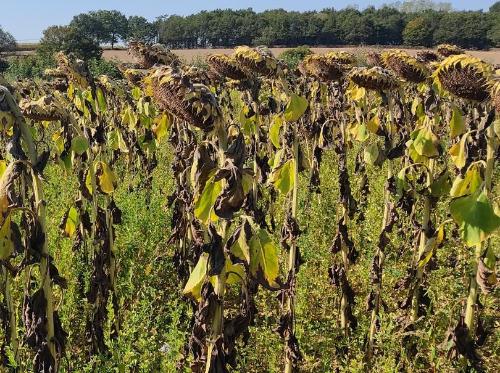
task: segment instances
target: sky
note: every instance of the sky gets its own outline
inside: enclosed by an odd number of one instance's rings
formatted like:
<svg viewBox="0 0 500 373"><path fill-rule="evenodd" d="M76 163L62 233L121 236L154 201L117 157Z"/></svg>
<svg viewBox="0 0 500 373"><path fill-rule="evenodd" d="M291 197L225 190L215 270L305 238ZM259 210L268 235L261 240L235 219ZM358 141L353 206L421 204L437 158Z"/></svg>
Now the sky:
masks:
<svg viewBox="0 0 500 373"><path fill-rule="evenodd" d="M9 32L20 42L36 42L41 38L43 30L52 25L61 25L68 24L74 15L100 9L116 9L128 16L133 15L140 15L152 20L161 15L188 15L203 10L234 8L235 9L252 8L256 11L279 8L302 11L307 10L319 10L329 7L340 9L350 5L357 5L361 9L371 5L378 7L384 4L391 3L396 0L267 0L256 0L252 1L242 0L115 0L87 0L83 1L67 0L2 0L0 11L0 27ZM467 9L477 10L482 9L487 10L496 0L440 0L452 3L454 9L460 10Z"/></svg>

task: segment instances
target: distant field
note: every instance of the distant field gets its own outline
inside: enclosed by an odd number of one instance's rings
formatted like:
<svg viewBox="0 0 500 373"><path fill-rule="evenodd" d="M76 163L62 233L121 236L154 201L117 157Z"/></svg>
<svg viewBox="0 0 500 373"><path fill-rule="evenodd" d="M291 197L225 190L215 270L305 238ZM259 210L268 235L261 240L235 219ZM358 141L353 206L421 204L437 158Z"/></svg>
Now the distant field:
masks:
<svg viewBox="0 0 500 373"><path fill-rule="evenodd" d="M209 55L215 53L219 53L228 54L232 53L233 49L184 49L182 50L174 50L172 51L188 62L190 62L198 58L204 58ZM467 51L472 55L494 64L500 64L500 48L496 48L488 51ZM134 62L134 57L125 50L105 50L103 56L109 60L117 60L121 62ZM310 48L316 53L322 53L335 50L343 50L355 53L360 53L372 50L379 50L382 48L372 47L345 47L341 48ZM277 56L289 48L270 48L276 56ZM422 49L406 49L411 55Z"/></svg>

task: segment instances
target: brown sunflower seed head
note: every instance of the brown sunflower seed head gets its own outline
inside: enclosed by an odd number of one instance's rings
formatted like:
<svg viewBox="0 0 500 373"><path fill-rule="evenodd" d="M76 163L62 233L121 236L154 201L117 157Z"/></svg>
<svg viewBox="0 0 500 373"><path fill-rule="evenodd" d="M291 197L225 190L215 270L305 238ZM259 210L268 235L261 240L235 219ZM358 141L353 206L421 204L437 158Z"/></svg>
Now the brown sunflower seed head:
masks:
<svg viewBox="0 0 500 373"><path fill-rule="evenodd" d="M142 81L147 75L147 70L141 69L137 69L130 68L122 70L122 73L125 78L129 83L130 85L135 86L139 86Z"/></svg>
<svg viewBox="0 0 500 373"><path fill-rule="evenodd" d="M441 44L437 46L437 51L441 56L446 57L450 57L448 56L463 54L464 50L459 47L455 45L449 44Z"/></svg>
<svg viewBox="0 0 500 373"><path fill-rule="evenodd" d="M354 63L355 61L355 56L351 53L344 51L333 51L325 54L324 57L326 60L340 64L346 65L350 65Z"/></svg>
<svg viewBox="0 0 500 373"><path fill-rule="evenodd" d="M391 50L382 53L381 57L386 67L391 70L399 77L406 81L416 83L420 83L426 80L429 74L429 73L425 66L414 58L403 51L399 50Z"/></svg>
<svg viewBox="0 0 500 373"><path fill-rule="evenodd" d="M183 75L187 77L193 84L200 84L209 85L211 81L210 77L208 73L208 70L204 68L196 66L184 66L180 69L182 69Z"/></svg>
<svg viewBox="0 0 500 373"><path fill-rule="evenodd" d="M495 78L493 85L492 84L491 96L493 105L497 114L497 117L500 117L500 74L496 80Z"/></svg>
<svg viewBox="0 0 500 373"><path fill-rule="evenodd" d="M261 46L254 48L246 46L238 46L234 52L234 59L244 67L247 70L257 75L268 77L276 77L280 71L280 65L278 61L267 47Z"/></svg>
<svg viewBox="0 0 500 373"><path fill-rule="evenodd" d="M417 60L423 63L425 63L434 62L439 60L439 55L436 53L432 51L428 50L425 50L417 52L416 57Z"/></svg>
<svg viewBox="0 0 500 373"><path fill-rule="evenodd" d="M381 59L381 55L379 52L371 51L366 54L366 60L368 64L368 65L375 66L384 67L382 57Z"/></svg>
<svg viewBox="0 0 500 373"><path fill-rule="evenodd" d="M128 45L129 45L129 52L138 59L140 66L145 69L148 69L155 65L155 64L166 65L176 64L180 62L179 57L167 48L160 44L156 44L150 45L137 41L130 41Z"/></svg>
<svg viewBox="0 0 500 373"><path fill-rule="evenodd" d="M490 96L490 78L492 74L492 70L491 66L477 58L464 54L459 55L452 55L443 60L439 65L433 75L435 81L447 91L456 96L467 100L476 101L483 101Z"/></svg>
<svg viewBox="0 0 500 373"><path fill-rule="evenodd" d="M67 80L64 78L57 78L52 80L48 82L49 88L55 91L63 92L67 92L69 86Z"/></svg>
<svg viewBox="0 0 500 373"><path fill-rule="evenodd" d="M353 68L349 76L352 82L361 87L371 90L381 91L385 91L394 89L398 87L398 83L396 78L390 71L377 66L369 68L361 67Z"/></svg>
<svg viewBox="0 0 500 373"><path fill-rule="evenodd" d="M231 79L236 80L244 80L248 78L244 70L238 66L237 62L232 57L222 54L214 54L207 57L207 62L211 69L221 76Z"/></svg>
<svg viewBox="0 0 500 373"><path fill-rule="evenodd" d="M328 58L326 55L321 55L313 54L307 56L303 61L300 67L306 75L314 76L322 81L328 82L329 81L337 81L342 78L347 68L347 66L337 62L336 60Z"/></svg>
<svg viewBox="0 0 500 373"><path fill-rule="evenodd" d="M152 74L145 79L146 89L146 93L151 93L160 108L169 112L180 119L190 124L207 132L211 131L214 127L216 121L220 115L220 110L216 99L207 86L202 84L192 83L187 75L184 74L180 69L172 67L163 67L154 70Z"/></svg>
<svg viewBox="0 0 500 373"><path fill-rule="evenodd" d="M24 117L28 118L35 121L48 121L67 120L67 113L64 107L51 95L46 95L35 101L32 101L25 99L20 102L19 106Z"/></svg>
<svg viewBox="0 0 500 373"><path fill-rule="evenodd" d="M60 78L65 78L66 76L65 72L60 68L55 68L51 69L45 69L43 73L43 75L47 77Z"/></svg>
<svg viewBox="0 0 500 373"><path fill-rule="evenodd" d="M71 54L67 55L62 52L56 53L56 60L60 71L65 74L69 81L81 88L85 89L89 87L94 87L94 82L87 65L84 61L76 58Z"/></svg>

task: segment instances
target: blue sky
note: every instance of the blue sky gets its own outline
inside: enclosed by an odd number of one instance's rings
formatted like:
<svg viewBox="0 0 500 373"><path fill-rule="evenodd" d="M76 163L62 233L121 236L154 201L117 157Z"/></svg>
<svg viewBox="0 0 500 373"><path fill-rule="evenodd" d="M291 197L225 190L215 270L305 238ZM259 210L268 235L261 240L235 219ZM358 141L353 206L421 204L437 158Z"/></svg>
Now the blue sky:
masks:
<svg viewBox="0 0 500 373"><path fill-rule="evenodd" d="M361 8L371 5L377 6L393 2L393 0L305 0L256 0L252 1L240 0L142 0L86 0L82 1L68 0L3 0L1 5L0 24L3 28L13 34L16 39L22 42L37 41L41 36L43 30L49 26L56 24L60 25L68 23L75 14L98 9L117 9L128 15L141 15L151 20L162 14L174 14L185 15L195 13L201 10L207 10L219 8L252 8L257 11L275 8L283 8L293 10L311 10L332 7L339 9L349 5L357 5ZM492 0L440 0L451 2L455 9L482 9L486 10L496 1Z"/></svg>

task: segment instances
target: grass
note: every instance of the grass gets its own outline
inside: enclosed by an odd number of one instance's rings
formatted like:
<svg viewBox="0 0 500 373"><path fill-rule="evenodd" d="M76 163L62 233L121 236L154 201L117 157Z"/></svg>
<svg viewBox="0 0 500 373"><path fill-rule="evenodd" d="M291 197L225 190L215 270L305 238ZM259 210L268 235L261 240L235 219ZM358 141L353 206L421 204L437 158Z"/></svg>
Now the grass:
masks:
<svg viewBox="0 0 500 373"><path fill-rule="evenodd" d="M76 196L77 184L75 175L66 175L57 165L49 166L46 175L50 249L62 275L68 279L69 290L56 296L64 327L69 333L68 347L60 372L173 372L189 332L190 308L181 295L182 284L177 279L172 261L173 247L168 245L170 211L165 207L167 196L173 187L170 171L170 150L167 144L161 144L159 167L155 170L152 190L138 188L140 175L136 168L119 171L123 178L115 195L116 202L123 212L123 224L117 228L116 252L118 263L117 291L120 297L122 332L117 340L109 340L111 355L89 359L86 348L84 313L87 305L81 294L81 281L88 281L90 263L86 262L84 252L72 252L71 240L62 238L57 226L66 209ZM356 294L355 314L359 322L359 328L349 339L341 335L339 325L339 292L329 284L327 271L333 259L329 250L338 217L338 195L336 158L331 150L325 154L321 172L321 194L309 196L306 188L308 181L305 175L300 178L299 221L304 232L298 243L305 261L298 274L297 311L297 334L304 357L300 372L363 372L364 343L370 320L363 303L370 288L369 270L380 225L385 172L376 168L368 168L371 192L369 197L365 223L350 222L350 229L361 259L349 270L349 277ZM418 351L415 356L408 355L401 328L394 320L404 312L397 308L397 301L405 296L392 289L395 282L403 276L412 256L411 235L403 230L393 234L384 274L384 299L388 307L382 313L381 328L377 338L377 353L374 366L378 372L397 372L402 371L423 372L434 371L447 372L465 370L464 361L454 364L447 359L443 344L447 329L457 321L467 290L467 268L464 264L471 254L452 238L437 254L437 268L428 275L428 282L431 307L427 316L419 322L417 332L410 336ZM278 324L280 313L276 294L260 289L257 299L258 315L247 346L239 345L239 366L236 372L282 372L283 343L273 330ZM490 336L483 350L487 366L492 371L496 370L500 341L498 333ZM496 294L483 299L485 320L498 321L498 289ZM350 170L352 174L355 150L350 153ZM353 191L357 197L356 178L352 178ZM458 267L453 265L453 257L461 257ZM28 366L31 360L25 352L24 360ZM278 214L277 222L284 217ZM283 253L282 264L287 256Z"/></svg>

